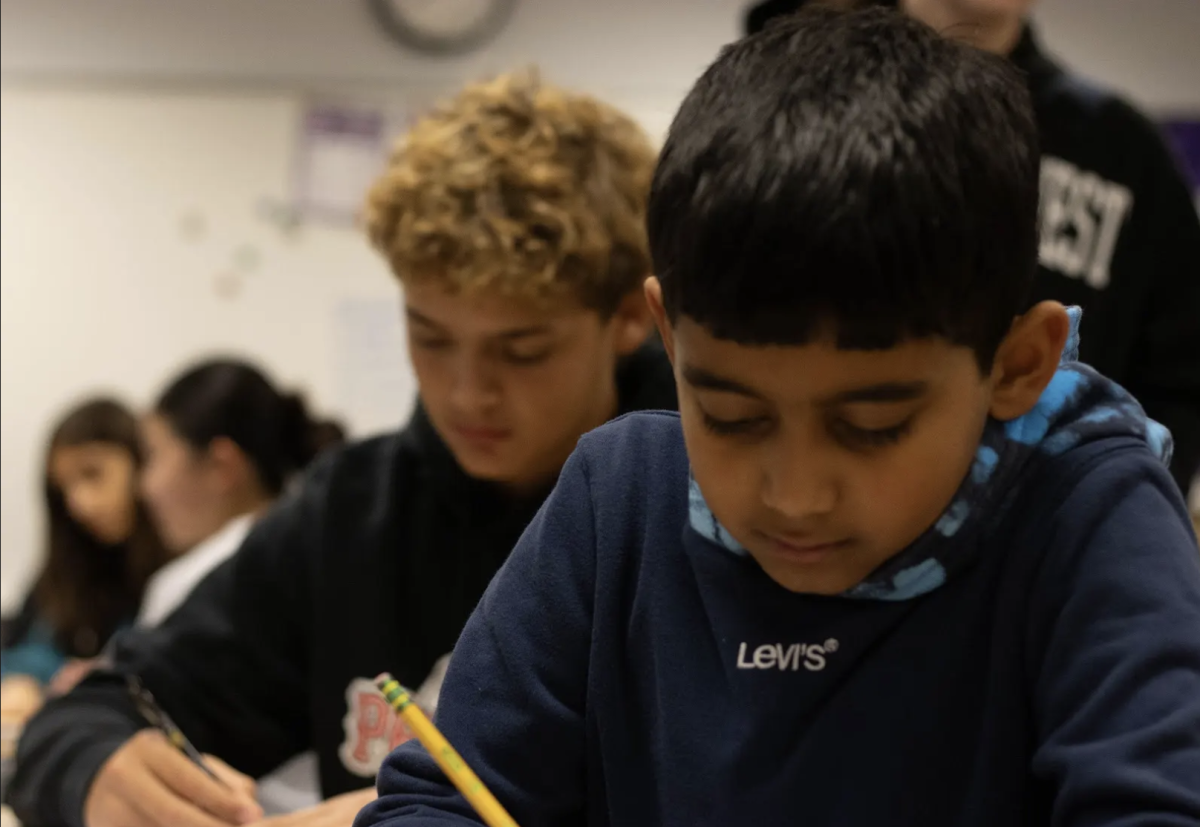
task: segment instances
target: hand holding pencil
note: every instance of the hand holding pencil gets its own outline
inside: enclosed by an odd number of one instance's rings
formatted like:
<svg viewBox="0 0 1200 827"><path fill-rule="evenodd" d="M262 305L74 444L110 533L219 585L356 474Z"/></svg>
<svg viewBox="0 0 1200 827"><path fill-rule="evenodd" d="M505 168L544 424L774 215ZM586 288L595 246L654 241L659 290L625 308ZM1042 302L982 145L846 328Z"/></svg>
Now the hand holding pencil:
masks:
<svg viewBox="0 0 1200 827"><path fill-rule="evenodd" d="M376 684L394 710L405 722L455 786L473 807L488 827L519 827L513 819L440 732L414 702L409 692L387 673L376 678Z"/></svg>
<svg viewBox="0 0 1200 827"><path fill-rule="evenodd" d="M84 823L91 827L200 827L204 825L246 825L258 823L264 815L256 801L254 781L210 756L203 756L205 765L221 780L215 782L157 728L146 728L122 745L101 767L89 789L84 804Z"/></svg>

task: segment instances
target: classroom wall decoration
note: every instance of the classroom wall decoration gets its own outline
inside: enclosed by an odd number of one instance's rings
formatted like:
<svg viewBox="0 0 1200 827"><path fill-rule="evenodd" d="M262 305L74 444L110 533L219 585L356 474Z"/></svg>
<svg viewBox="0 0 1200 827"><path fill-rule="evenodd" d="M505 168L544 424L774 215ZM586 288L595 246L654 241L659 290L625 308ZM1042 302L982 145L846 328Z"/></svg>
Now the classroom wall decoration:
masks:
<svg viewBox="0 0 1200 827"><path fill-rule="evenodd" d="M384 167L396 140L410 128L415 118L429 107L424 95L413 95L403 101L378 102L359 100L336 100L325 99L310 101L301 115L295 169L294 201L291 211L295 220L347 225L357 221L370 186Z"/></svg>
<svg viewBox="0 0 1200 827"><path fill-rule="evenodd" d="M306 218L341 223L353 223L368 188L383 166L386 156L385 132L386 120L384 113L376 107L318 103L309 107L303 115L297 164L296 206Z"/></svg>

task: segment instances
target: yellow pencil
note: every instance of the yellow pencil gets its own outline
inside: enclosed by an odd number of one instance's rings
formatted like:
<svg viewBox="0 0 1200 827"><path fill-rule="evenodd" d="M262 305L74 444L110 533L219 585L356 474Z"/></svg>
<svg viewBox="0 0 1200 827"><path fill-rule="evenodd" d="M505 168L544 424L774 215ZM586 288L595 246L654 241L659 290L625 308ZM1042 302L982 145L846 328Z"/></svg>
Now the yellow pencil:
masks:
<svg viewBox="0 0 1200 827"><path fill-rule="evenodd" d="M413 700L409 692L388 673L376 677L376 684L394 710L408 725L418 739L452 782L489 827L519 827L512 818Z"/></svg>

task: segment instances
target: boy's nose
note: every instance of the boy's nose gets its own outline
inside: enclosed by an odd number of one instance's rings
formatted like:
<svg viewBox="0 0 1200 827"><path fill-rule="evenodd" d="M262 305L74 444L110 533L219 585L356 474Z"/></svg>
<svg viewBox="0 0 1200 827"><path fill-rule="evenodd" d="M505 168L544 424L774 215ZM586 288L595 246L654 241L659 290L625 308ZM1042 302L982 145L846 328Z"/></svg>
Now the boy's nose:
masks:
<svg viewBox="0 0 1200 827"><path fill-rule="evenodd" d="M493 369L481 358L466 357L457 366L451 393L451 402L457 410L464 414L471 414L493 407L501 398Z"/></svg>
<svg viewBox="0 0 1200 827"><path fill-rule="evenodd" d="M811 451L798 456L790 452L781 452L773 455L764 471L762 490L762 500L767 507L789 520L797 520L830 514L834 509L838 499L838 487L833 476Z"/></svg>

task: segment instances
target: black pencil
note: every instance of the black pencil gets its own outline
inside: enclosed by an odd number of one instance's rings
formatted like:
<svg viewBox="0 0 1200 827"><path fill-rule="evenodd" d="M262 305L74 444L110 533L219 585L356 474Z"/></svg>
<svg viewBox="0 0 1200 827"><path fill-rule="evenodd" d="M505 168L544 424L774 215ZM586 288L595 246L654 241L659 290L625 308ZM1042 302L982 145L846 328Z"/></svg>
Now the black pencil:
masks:
<svg viewBox="0 0 1200 827"><path fill-rule="evenodd" d="M223 786L229 787L206 763L201 754L162 708L158 704L151 693L136 676L130 675L126 680L131 695L141 715L154 727L158 729L166 736L167 740L212 779Z"/></svg>

